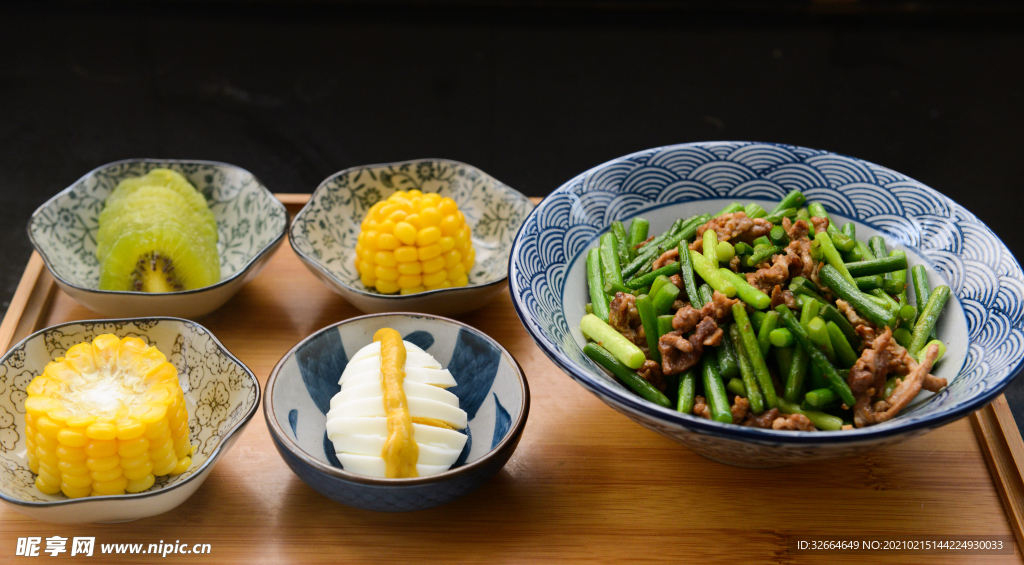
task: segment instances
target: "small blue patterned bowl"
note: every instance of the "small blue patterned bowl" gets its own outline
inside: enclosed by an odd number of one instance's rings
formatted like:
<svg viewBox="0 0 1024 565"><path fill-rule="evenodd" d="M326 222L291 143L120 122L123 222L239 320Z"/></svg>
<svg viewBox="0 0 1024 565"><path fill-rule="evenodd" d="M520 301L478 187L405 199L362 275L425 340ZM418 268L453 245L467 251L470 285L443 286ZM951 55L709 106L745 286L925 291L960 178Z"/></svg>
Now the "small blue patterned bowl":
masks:
<svg viewBox="0 0 1024 565"><path fill-rule="evenodd" d="M263 412L276 447L290 468L309 486L334 501L369 510L393 512L419 510L451 502L477 489L504 466L519 443L530 409L529 386L518 362L494 340L470 326L451 319L411 313L395 313L360 316L326 327L300 342L280 360L268 379ZM464 451L450 470L436 475L405 479L382 479L349 473L342 468L326 432L326 417L332 397L341 389L337 381L348 362L348 356L371 342L375 332L382 327L391 327L403 335L405 340L420 346L451 371L458 384L448 390L459 397L460 407L468 413L468 438Z"/></svg>
<svg viewBox="0 0 1024 565"><path fill-rule="evenodd" d="M260 387L255 375L226 349L208 329L188 320L173 318L140 318L136 319L69 322L38 331L16 345L0 359L0 497L17 511L41 521L59 523L97 523L130 521L160 514L180 505L199 488L221 456L227 452L256 412L260 398ZM48 362L63 355L73 345L93 339L106 332L121 337L134 336L158 348L177 369L188 411L191 443L195 449L191 467L181 475L159 477L149 490L135 494L69 499L62 494L46 495L34 488L35 477L28 468L24 429L26 388L33 378L41 374Z"/></svg>
<svg viewBox="0 0 1024 565"><path fill-rule="evenodd" d="M249 172L236 166L217 162L156 159L130 159L107 164L90 172L45 203L33 213L28 224L29 237L60 288L85 306L106 316L116 317L159 316L201 317L220 307L261 270L283 240L287 225L287 213L283 204ZM144 175L154 168L169 168L182 174L205 196L218 224L218 248L221 264L221 280L215 284L198 289L158 294L132 291L98 290L100 268L96 255L96 236L98 229L98 218L107 197L122 179Z"/></svg>
<svg viewBox="0 0 1024 565"><path fill-rule="evenodd" d="M294 250L310 271L361 311L369 313L411 311L447 316L456 315L479 308L505 288L509 254L515 234L534 205L527 197L472 166L450 160L424 159L405 162L355 167L338 172L321 183L305 206L295 217L289 231L289 240ZM399 190L412 190L437 193L455 200L470 226L477 260L468 275L469 284L464 287L437 290L408 295L384 295L363 285L353 263L360 224L370 207Z"/></svg>
<svg viewBox="0 0 1024 565"><path fill-rule="evenodd" d="M899 173L865 161L828 152L785 145L741 142L713 142L677 145L646 150L602 164L565 183L536 208L517 235L509 265L512 301L529 333L551 359L580 384L616 410L714 460L738 466L767 467L855 455L913 437L975 411L996 397L1020 371L1024 350L1024 277L1018 262L998 237L972 214L939 193ZM641 215L651 220L651 234L666 230L674 219L707 212L714 213L732 201L757 202L768 209L792 189L802 190L809 200L821 201L838 222L854 221L861 240L882 233L890 244L907 251L909 263L926 265L932 285L949 284L956 298L947 304L937 332L949 349L933 373L949 380L950 386L938 394L922 393L899 417L880 425L843 432L787 432L726 425L661 408L636 396L604 373L581 352L585 342L578 325L587 301L585 253L612 221Z"/></svg>

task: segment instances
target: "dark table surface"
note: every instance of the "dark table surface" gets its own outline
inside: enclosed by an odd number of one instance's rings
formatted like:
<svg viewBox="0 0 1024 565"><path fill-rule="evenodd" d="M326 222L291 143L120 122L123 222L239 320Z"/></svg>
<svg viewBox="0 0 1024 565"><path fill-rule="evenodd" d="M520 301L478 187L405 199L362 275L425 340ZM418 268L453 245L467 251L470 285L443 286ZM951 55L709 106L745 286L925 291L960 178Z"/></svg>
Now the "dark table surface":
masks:
<svg viewBox="0 0 1024 565"><path fill-rule="evenodd" d="M32 249L25 234L26 219L37 206L91 169L114 160L135 157L192 158L225 161L249 169L275 192L311 192L328 174L353 165L428 157L446 157L474 164L528 195L544 195L581 171L612 158L644 148L697 140L762 140L833 150L885 165L928 184L976 213L1018 254L1024 251L1024 157L1024 19L1015 8L974 11L855 10L749 9L709 10L660 8L646 11L583 5L544 7L242 3L70 3L3 3L0 12L0 226L0 298L5 311ZM1018 422L1024 422L1024 380L1018 379L1007 393Z"/></svg>

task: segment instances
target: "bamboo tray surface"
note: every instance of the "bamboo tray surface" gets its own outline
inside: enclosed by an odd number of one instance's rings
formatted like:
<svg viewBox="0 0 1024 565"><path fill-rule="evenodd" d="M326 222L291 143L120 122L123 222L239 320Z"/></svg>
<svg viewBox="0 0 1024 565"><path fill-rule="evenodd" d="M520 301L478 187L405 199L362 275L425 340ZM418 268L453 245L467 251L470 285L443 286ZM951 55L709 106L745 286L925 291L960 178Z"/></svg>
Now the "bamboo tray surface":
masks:
<svg viewBox="0 0 1024 565"><path fill-rule="evenodd" d="M855 563L865 562L1022 563L1020 548L1012 555L964 555L789 553L789 536L974 535L1011 535L1021 522L1019 480L1020 434L1005 435L1007 408L1003 398L989 409L923 436L858 458L768 470L746 470L714 463L633 422L604 405L555 367L532 342L516 315L506 291L485 308L458 318L493 336L520 361L530 382L533 405L521 444L505 468L480 490L451 504L417 513L383 514L350 508L321 497L291 472L273 447L261 410L195 495L172 512L135 523L59 525L37 522L0 503L0 561L12 559L18 536L96 536L96 554L103 562L152 560L156 557L99 555L100 543L211 543L211 555L168 555L161 563L285 563L503 563L546 562ZM264 382L276 362L296 343L323 326L361 314L314 277L287 245L281 247L263 272L222 308L201 321ZM3 349L35 330L61 322L99 317L59 291L37 255L33 256L0 332ZM280 195L294 214L307 195Z"/></svg>

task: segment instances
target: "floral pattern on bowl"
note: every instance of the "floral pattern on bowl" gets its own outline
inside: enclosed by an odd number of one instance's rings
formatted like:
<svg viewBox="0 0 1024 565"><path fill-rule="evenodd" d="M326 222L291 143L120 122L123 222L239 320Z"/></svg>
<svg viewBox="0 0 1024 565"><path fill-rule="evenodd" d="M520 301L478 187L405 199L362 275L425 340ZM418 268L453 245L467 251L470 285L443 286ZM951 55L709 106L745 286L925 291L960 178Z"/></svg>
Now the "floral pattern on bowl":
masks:
<svg viewBox="0 0 1024 565"><path fill-rule="evenodd" d="M70 322L36 332L15 346L0 359L0 497L22 513L48 522L104 522L133 520L162 513L180 504L204 481L218 458L227 450L256 411L261 393L258 381L251 371L227 351L209 330L191 321L172 318ZM105 332L121 337L134 336L158 348L178 370L189 414L190 441L195 449L191 468L179 475L158 477L151 489L137 494L69 499L62 494L48 495L39 492L34 485L35 476L29 471L24 440L24 405L28 383L42 372L48 362L64 354L72 345L91 340Z"/></svg>
<svg viewBox="0 0 1024 565"><path fill-rule="evenodd" d="M136 159L115 162L95 169L37 209L29 220L28 229L30 239L60 286L87 307L107 315L122 317L156 315L201 316L220 306L259 271L282 240L287 227L287 213L282 203L248 171L229 164L203 161ZM218 251L221 263L221 278L218 283L204 288L170 293L154 294L140 292L99 290L100 265L96 257L96 236L98 229L98 218L106 199L121 180L144 175L154 168L168 168L183 174L206 199L218 223Z"/></svg>
<svg viewBox="0 0 1024 565"><path fill-rule="evenodd" d="M534 205L528 198L472 166L449 160L426 159L397 163L356 167L336 173L321 183L306 205L293 220L289 236L292 247L311 271L355 306L366 312L409 310L442 315L452 315L478 308L503 288L502 282L506 279L509 253L516 233ZM469 286L431 291L410 295L384 295L363 285L353 263L360 224L370 207L397 191L413 189L437 193L455 200L470 226L477 261L469 274Z"/></svg>
<svg viewBox="0 0 1024 565"><path fill-rule="evenodd" d="M568 181L543 201L527 220L516 241L510 267L510 287L514 305L527 330L548 356L576 381L616 410L710 458L740 466L763 467L854 455L903 440L957 419L991 401L1019 373L1024 355L1024 275L1017 260L993 232L968 211L936 191L895 171L861 160L823 151L785 145L739 142L710 142L669 146L643 151L602 164ZM674 218L715 211L734 201L756 201L768 209L792 189L802 190L808 199L822 202L838 222L854 221L861 240L877 233L908 253L910 264L925 264L933 285L948 284L954 293L940 322L939 334L949 349L935 373L950 380L950 386L937 395L923 394L900 417L880 425L844 432L785 432L726 425L664 409L642 400L605 374L582 353L583 338L577 326L587 300L583 255L610 223L640 215L650 218L652 234L661 232Z"/></svg>

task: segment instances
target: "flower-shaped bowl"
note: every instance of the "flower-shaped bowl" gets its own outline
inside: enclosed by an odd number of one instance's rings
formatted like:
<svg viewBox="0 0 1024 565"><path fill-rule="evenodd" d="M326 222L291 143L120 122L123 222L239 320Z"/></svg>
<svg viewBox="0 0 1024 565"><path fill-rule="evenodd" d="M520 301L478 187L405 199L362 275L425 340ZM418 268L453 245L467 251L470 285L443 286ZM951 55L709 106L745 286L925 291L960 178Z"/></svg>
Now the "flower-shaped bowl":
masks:
<svg viewBox="0 0 1024 565"><path fill-rule="evenodd" d="M633 420L715 460L738 466L767 467L855 455L908 439L966 415L994 399L1020 370L1024 351L1024 276L1017 260L993 232L967 210L927 186L885 167L829 152L777 144L738 142L707 142L655 148L610 161L585 172L561 186L534 210L517 236L510 262L510 286L513 303L524 325L543 351L581 386ZM640 398L603 372L581 352L585 341L578 327L588 300L584 256L612 221L642 216L651 220L651 234L661 233L677 218L708 212L713 214L732 201L757 202L768 209L792 189L802 190L809 200L822 202L836 222L854 221L860 240L882 233L890 244L907 251L909 264L925 264L933 286L947 283L954 292L939 323L938 334L949 350L933 372L949 380L949 386L938 394L923 393L899 416L883 424L848 431L826 432L794 432L757 429L718 423L659 407Z"/></svg>
<svg viewBox="0 0 1024 565"><path fill-rule="evenodd" d="M60 288L85 306L106 316L117 317L160 316L201 317L220 307L261 270L282 241L287 228L287 213L282 203L248 171L230 164L205 161L146 159L132 159L111 163L95 169L49 200L33 213L28 224L29 237ZM220 282L203 288L165 293L99 290L100 266L96 257L96 241L98 218L107 197L122 179L144 175L154 168L169 168L182 174L205 196L218 224L218 248L221 264Z"/></svg>
<svg viewBox="0 0 1024 565"><path fill-rule="evenodd" d="M358 309L368 313L411 311L440 315L457 315L480 307L505 288L509 254L514 236L534 205L527 197L474 167L454 161L435 159L355 167L336 173L321 183L305 206L294 218L289 233L289 241L300 258L314 274ZM469 285L462 287L437 290L408 295L385 295L363 285L353 262L360 225L370 207L397 191L412 189L437 193L455 200L470 227L477 260L468 275Z"/></svg>
<svg viewBox="0 0 1024 565"><path fill-rule="evenodd" d="M194 322L176 318L138 318L134 319L69 322L38 331L17 344L0 359L0 498L21 513L41 521L57 523L96 523L129 521L161 514L181 504L199 488L222 455L226 453L255 413L260 399L260 386L254 374L225 348L209 330ZM158 348L178 370L189 416L190 439L194 449L191 468L179 475L159 477L151 488L142 493L69 499L62 494L46 495L35 489L35 475L29 470L25 440L25 410L26 388L33 378L41 373L48 362L64 354L70 347L109 332L119 337L134 336Z"/></svg>
<svg viewBox="0 0 1024 565"><path fill-rule="evenodd" d="M474 328L451 319L412 313L374 314L350 319L321 329L292 348L277 365L267 381L264 414L276 448L292 470L314 490L340 503L365 509L392 512L425 509L450 502L477 489L504 466L519 443L530 409L529 386L518 362L494 340ZM391 479L369 477L345 471L337 459L333 445L326 433L326 417L332 397L340 390L338 380L351 355L372 341L373 334L382 327L390 327L402 334L405 340L420 346L451 371L458 384L448 390L457 395L468 416L467 441L464 450L451 469L440 474L415 478Z"/></svg>

